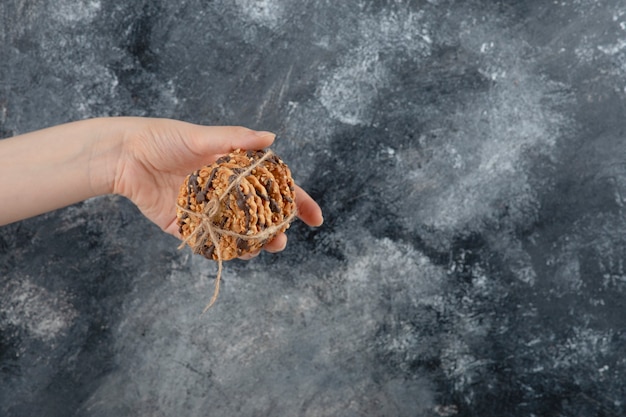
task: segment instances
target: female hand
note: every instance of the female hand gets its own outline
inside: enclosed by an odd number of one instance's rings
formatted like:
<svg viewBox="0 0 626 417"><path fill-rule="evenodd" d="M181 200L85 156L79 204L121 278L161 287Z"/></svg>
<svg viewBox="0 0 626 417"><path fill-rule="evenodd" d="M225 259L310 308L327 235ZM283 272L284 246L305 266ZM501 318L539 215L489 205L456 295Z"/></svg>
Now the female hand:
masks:
<svg viewBox="0 0 626 417"><path fill-rule="evenodd" d="M167 232L181 238L176 221L176 203L179 189L187 174L214 161L221 156L238 148L256 150L268 147L274 142L275 135L268 132L259 132L241 127L209 127L165 119L129 118L119 120L126 126L118 126L125 132L114 181L113 192L123 195L133 201L145 216ZM323 221L321 210L315 201L300 187L296 187L296 200L299 218L310 226L320 226ZM282 233L265 246L265 250L275 252L283 250L287 242L286 234Z"/></svg>

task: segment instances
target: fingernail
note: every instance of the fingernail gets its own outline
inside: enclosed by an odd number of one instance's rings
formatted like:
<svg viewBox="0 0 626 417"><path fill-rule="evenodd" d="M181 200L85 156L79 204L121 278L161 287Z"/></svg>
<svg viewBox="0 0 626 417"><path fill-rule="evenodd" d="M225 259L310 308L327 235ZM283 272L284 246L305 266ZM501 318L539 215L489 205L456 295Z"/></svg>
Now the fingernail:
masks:
<svg viewBox="0 0 626 417"><path fill-rule="evenodd" d="M257 137L263 137L270 136L274 137L277 136L273 133L268 131L256 131L255 133Z"/></svg>

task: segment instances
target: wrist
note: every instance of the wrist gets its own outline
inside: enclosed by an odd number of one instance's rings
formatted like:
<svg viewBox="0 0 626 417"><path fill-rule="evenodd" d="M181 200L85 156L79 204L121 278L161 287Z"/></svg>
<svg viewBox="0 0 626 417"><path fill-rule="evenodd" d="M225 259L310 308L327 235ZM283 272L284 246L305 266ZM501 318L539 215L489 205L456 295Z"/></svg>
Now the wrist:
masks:
<svg viewBox="0 0 626 417"><path fill-rule="evenodd" d="M92 133L88 151L89 152L88 175L91 194L95 196L114 193L116 180L118 176L124 145L124 131L123 127L119 125L117 118L98 118L85 121L87 127Z"/></svg>

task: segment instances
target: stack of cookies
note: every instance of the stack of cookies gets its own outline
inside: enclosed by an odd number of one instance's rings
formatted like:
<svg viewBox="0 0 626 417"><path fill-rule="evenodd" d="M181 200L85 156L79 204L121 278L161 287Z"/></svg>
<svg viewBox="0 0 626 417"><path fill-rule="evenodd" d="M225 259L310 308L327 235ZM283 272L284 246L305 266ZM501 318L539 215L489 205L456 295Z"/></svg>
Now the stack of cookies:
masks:
<svg viewBox="0 0 626 417"><path fill-rule="evenodd" d="M237 150L229 154L187 176L179 191L177 213L179 230L184 242L190 246L194 252L214 260L228 260L257 251L278 234L286 230L296 215L295 188L289 167L271 151L251 151Z"/></svg>

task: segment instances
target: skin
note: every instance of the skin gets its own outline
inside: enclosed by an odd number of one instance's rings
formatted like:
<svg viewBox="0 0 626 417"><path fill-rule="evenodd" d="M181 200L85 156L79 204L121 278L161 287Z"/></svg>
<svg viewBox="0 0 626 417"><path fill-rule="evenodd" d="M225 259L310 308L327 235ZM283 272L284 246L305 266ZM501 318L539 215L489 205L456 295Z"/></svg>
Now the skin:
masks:
<svg viewBox="0 0 626 417"><path fill-rule="evenodd" d="M0 141L0 193L2 200L0 207L0 225L5 225L79 202L98 195L119 194L133 201L145 216L166 232L179 238L175 206L179 188L187 174L238 148L255 150L270 147L276 136L269 132L260 132L237 126L204 126L168 119L130 118L98 118L65 124L5 139ZM298 217L309 226L316 227L323 223L321 208L303 189L296 187ZM283 232L263 248L271 253L285 249L287 238ZM257 254L245 256L249 259Z"/></svg>

